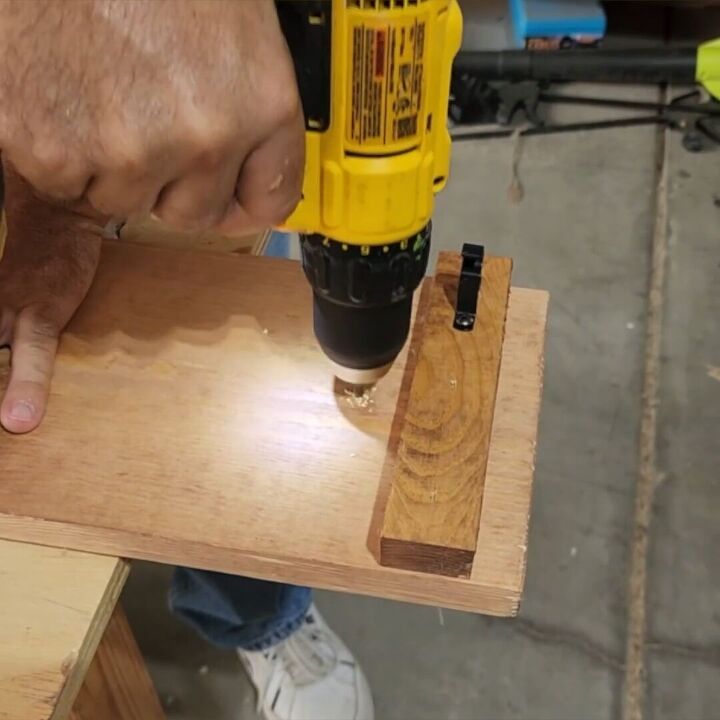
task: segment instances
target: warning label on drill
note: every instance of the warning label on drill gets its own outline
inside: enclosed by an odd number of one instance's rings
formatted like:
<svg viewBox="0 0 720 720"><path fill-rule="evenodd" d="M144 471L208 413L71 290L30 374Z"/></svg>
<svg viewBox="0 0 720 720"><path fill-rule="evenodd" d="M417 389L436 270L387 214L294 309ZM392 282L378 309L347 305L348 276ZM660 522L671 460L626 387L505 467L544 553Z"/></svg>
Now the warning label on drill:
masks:
<svg viewBox="0 0 720 720"><path fill-rule="evenodd" d="M421 130L420 121L424 97L426 41L426 24L424 20L412 19L383 24L360 23L352 27L349 64L349 106L347 130L347 140L367 150L394 142L406 143L418 139Z"/></svg>

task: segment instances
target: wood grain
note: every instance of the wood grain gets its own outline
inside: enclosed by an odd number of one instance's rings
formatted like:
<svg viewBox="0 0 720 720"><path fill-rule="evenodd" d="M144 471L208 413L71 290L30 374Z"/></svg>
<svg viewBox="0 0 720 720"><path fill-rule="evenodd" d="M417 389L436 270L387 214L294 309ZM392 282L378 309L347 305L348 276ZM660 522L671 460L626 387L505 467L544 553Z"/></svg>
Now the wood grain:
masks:
<svg viewBox="0 0 720 720"><path fill-rule="evenodd" d="M547 295L542 291L518 290L512 292L475 565L469 579L441 577L380 566L368 547L368 534L383 471L406 358L402 356L364 407L337 391L311 328L311 294L298 263L277 259L165 250L111 242L105 249L95 286L62 340L47 417L38 432L19 437L0 435L4 479L0 486L0 536L328 588L504 615L515 613L523 584L526 538L541 387Z"/></svg>
<svg viewBox="0 0 720 720"><path fill-rule="evenodd" d="M127 564L115 558L0 540L0 720L61 720L67 716L114 607L127 575Z"/></svg>
<svg viewBox="0 0 720 720"><path fill-rule="evenodd" d="M457 331L453 326L461 260L456 254L442 253L439 258L436 276L430 290L428 312L422 331L409 397L403 419L380 541L380 561L384 565L410 570L467 577L471 571L476 549L504 333L512 264L508 258L485 258L476 322L472 331Z"/></svg>
<svg viewBox="0 0 720 720"><path fill-rule="evenodd" d="M70 720L165 720L165 715L121 605L117 605L85 678L70 715Z"/></svg>

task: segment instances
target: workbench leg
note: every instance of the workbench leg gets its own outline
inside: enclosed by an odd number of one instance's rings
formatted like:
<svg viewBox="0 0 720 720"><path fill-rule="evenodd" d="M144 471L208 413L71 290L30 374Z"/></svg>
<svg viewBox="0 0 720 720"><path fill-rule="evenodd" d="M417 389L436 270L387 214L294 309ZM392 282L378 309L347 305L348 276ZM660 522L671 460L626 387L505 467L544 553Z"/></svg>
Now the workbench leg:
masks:
<svg viewBox="0 0 720 720"><path fill-rule="evenodd" d="M71 712L70 720L165 720L165 716L140 652L122 608L118 603L108 625Z"/></svg>

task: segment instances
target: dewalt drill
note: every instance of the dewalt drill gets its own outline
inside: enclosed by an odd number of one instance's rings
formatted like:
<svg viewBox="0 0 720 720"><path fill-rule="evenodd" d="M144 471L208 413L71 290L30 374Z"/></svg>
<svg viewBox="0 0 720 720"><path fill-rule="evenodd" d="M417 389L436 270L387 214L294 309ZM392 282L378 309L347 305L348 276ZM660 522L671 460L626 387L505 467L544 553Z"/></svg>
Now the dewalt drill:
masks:
<svg viewBox="0 0 720 720"><path fill-rule="evenodd" d="M452 63L461 41L462 19L456 0L279 0L277 4L281 25L292 54L306 121L306 164L302 200L285 225L300 234L303 267L314 293L314 327L318 342L335 367L335 375L352 384L372 384L386 372L402 348L409 332L413 294L425 274L428 262L434 194L445 186L449 172L450 138L446 123Z"/></svg>

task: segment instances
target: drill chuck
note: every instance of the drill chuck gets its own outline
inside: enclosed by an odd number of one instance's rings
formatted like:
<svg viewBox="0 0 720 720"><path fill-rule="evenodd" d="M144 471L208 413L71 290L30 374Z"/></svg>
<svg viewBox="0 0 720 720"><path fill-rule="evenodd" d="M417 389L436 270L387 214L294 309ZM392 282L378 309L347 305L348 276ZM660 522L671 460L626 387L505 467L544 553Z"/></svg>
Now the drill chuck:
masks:
<svg viewBox="0 0 720 720"><path fill-rule="evenodd" d="M301 235L302 265L314 293L313 315L316 338L325 354L341 369L338 376L351 382L375 381L398 355L408 336L412 311L412 296L426 272L429 255L431 228L429 224L418 233L399 242L380 246L361 246L338 242L319 234Z"/></svg>

